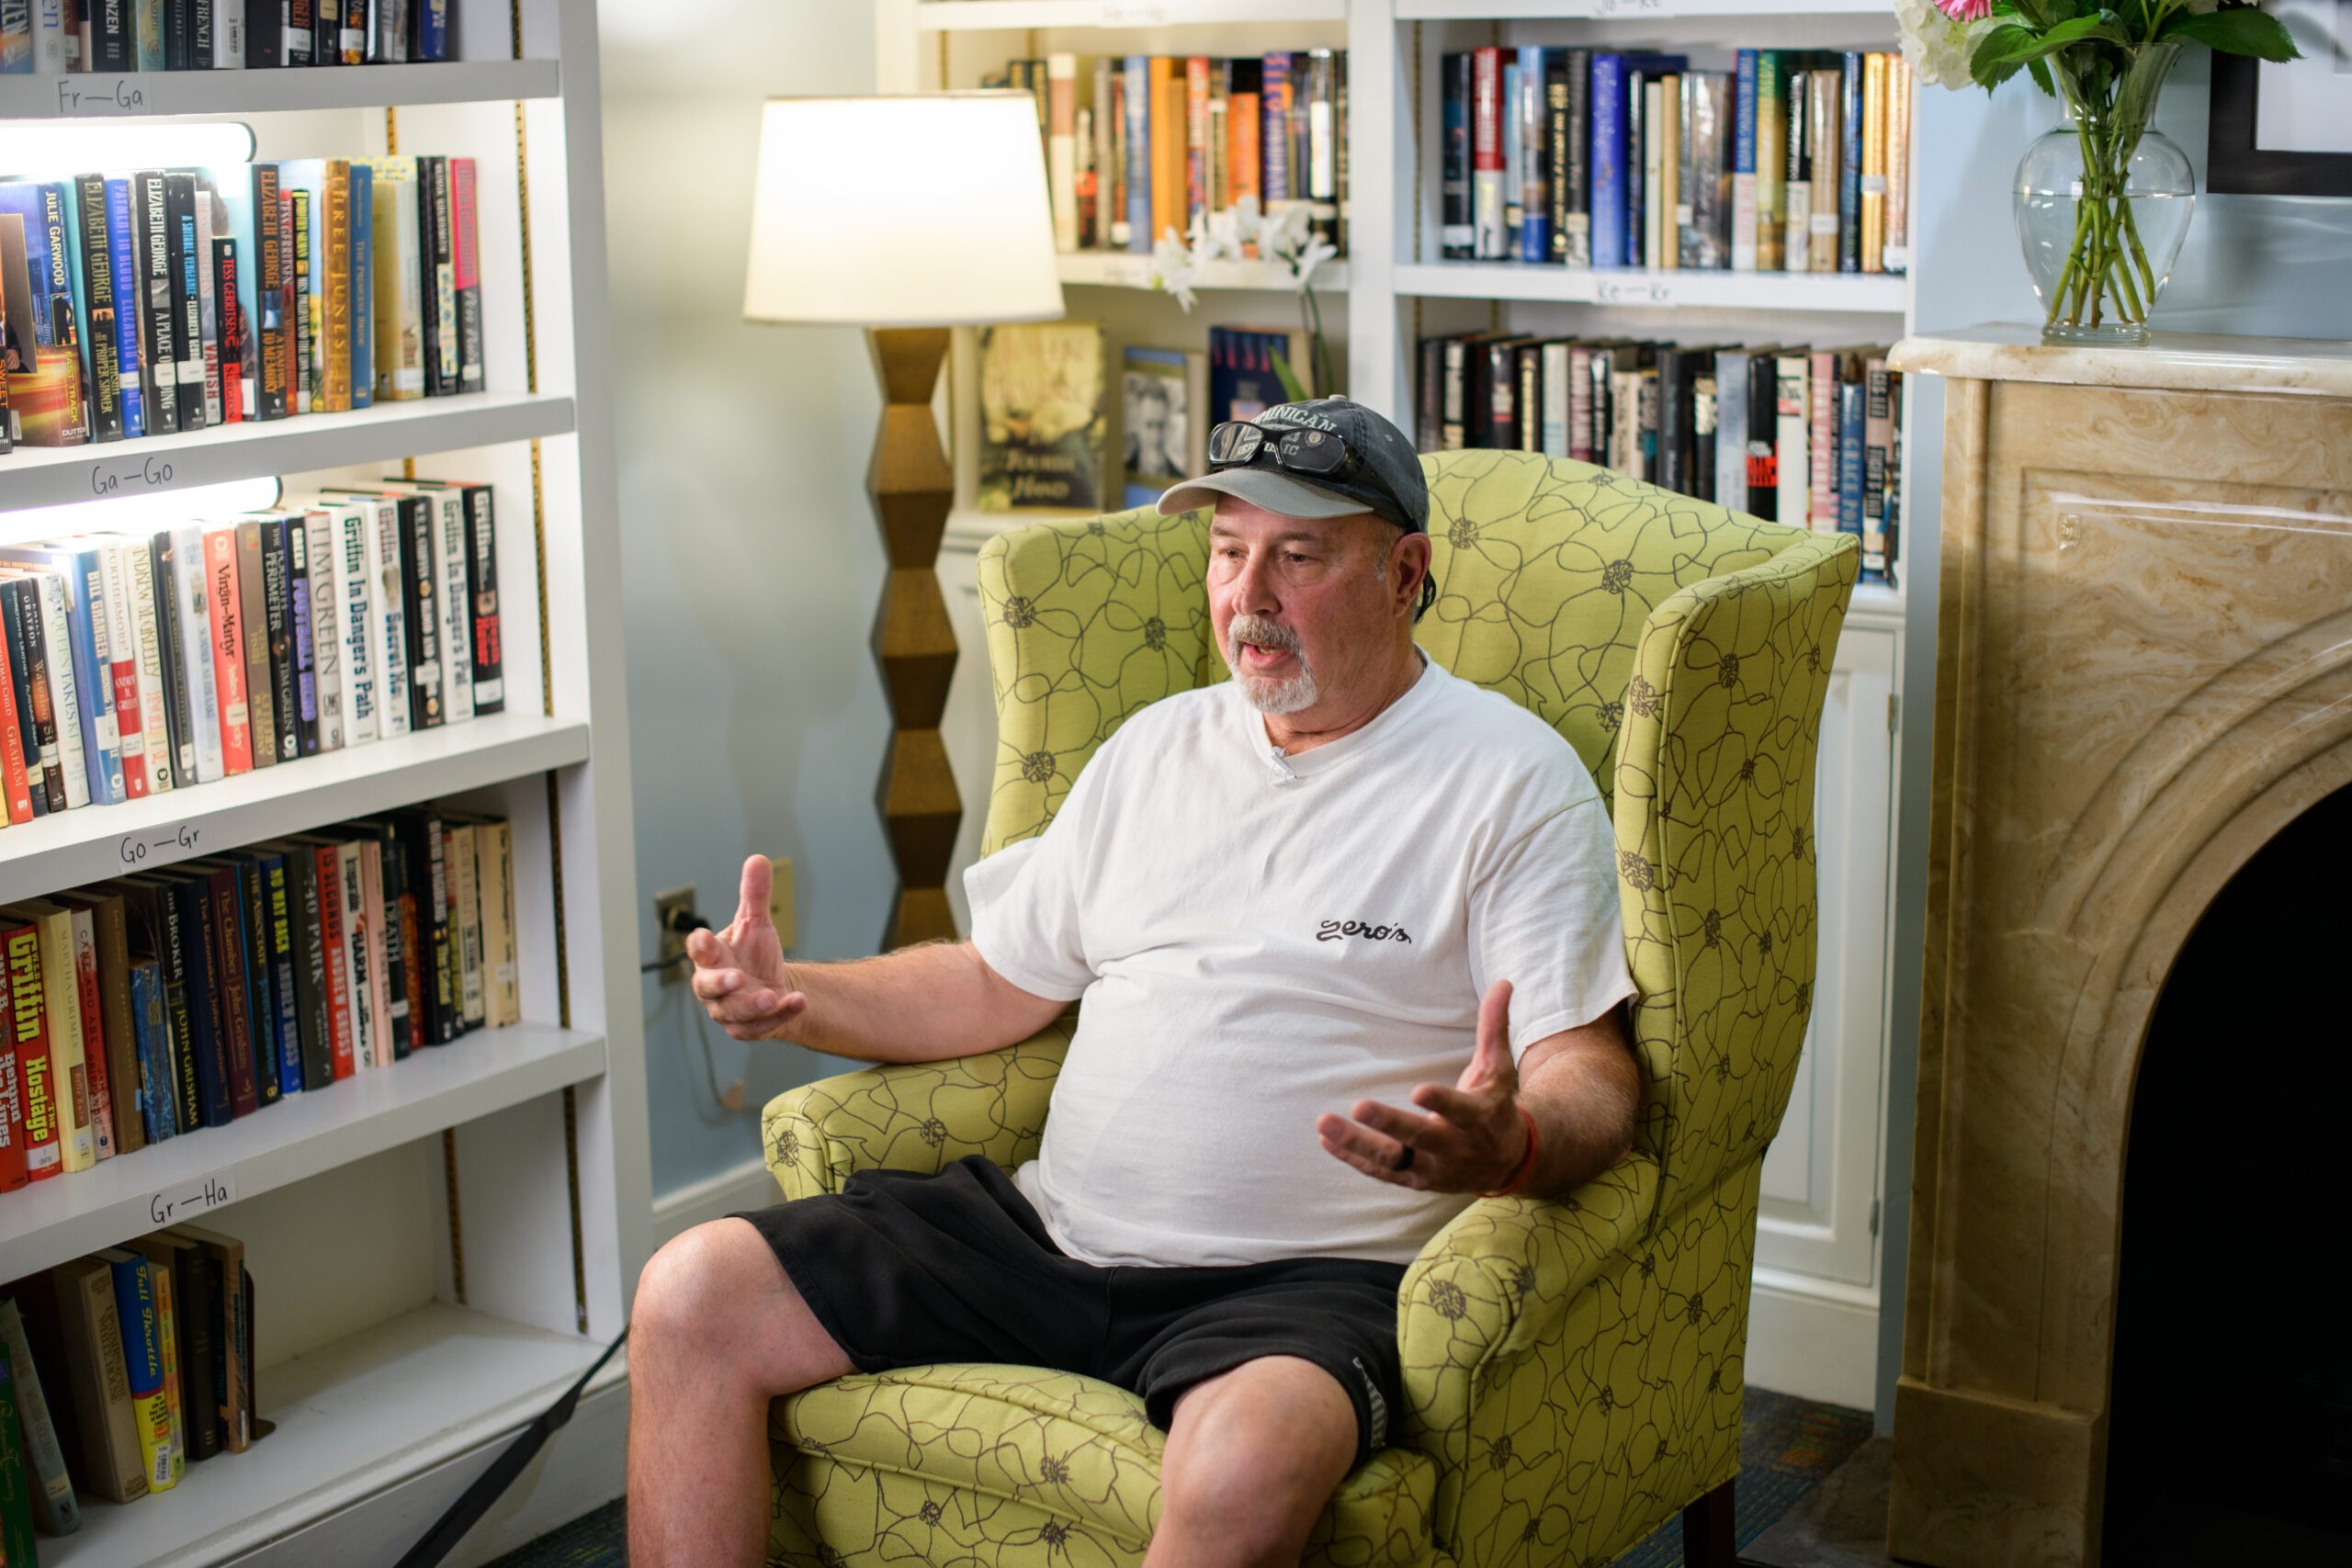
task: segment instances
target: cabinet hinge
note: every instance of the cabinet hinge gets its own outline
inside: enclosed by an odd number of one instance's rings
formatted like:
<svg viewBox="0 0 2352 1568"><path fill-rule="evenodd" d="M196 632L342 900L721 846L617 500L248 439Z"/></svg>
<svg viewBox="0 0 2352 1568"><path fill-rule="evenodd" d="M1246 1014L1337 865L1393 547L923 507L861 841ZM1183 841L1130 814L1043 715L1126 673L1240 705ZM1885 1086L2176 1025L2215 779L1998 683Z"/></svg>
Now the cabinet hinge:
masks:
<svg viewBox="0 0 2352 1568"><path fill-rule="evenodd" d="M1887 700L1887 728L1890 734L1895 733L1897 729L1897 720L1899 697L1891 692Z"/></svg>
<svg viewBox="0 0 2352 1568"><path fill-rule="evenodd" d="M1869 1212L1868 1227L1870 1235L1874 1238L1879 1235L1881 1221L1881 1200L1873 1199Z"/></svg>

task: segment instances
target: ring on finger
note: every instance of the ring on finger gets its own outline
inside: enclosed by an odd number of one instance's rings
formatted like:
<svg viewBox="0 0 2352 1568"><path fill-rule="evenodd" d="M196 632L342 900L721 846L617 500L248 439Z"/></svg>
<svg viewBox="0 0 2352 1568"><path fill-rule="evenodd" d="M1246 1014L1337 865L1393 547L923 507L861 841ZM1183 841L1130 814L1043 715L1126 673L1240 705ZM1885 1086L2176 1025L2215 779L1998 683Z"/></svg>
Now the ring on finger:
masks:
<svg viewBox="0 0 2352 1568"><path fill-rule="evenodd" d="M1416 1151L1413 1145L1404 1144L1391 1168L1399 1173L1410 1170L1415 1163Z"/></svg>

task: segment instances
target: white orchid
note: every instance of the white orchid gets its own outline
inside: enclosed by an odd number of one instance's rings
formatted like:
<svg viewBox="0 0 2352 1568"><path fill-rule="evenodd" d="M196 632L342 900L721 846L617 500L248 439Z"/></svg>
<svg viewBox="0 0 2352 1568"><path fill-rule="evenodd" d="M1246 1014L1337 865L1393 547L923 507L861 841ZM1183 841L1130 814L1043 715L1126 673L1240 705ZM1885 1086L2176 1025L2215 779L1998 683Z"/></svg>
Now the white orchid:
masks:
<svg viewBox="0 0 2352 1568"><path fill-rule="evenodd" d="M1254 199L1245 197L1242 205L1212 213L1204 212L1193 216L1188 233L1194 256L1199 264L1218 261L1238 261L1244 258L1246 246L1255 236Z"/></svg>
<svg viewBox="0 0 2352 1568"><path fill-rule="evenodd" d="M1197 265L1193 253L1183 239L1171 229L1162 233L1153 247L1148 273L1150 287L1172 295L1182 310L1189 314L1195 302L1193 282Z"/></svg>
<svg viewBox="0 0 2352 1568"><path fill-rule="evenodd" d="M1286 269L1295 291L1300 294L1315 361L1308 368L1320 382L1329 378L1318 307L1311 284L1319 265L1337 256L1337 247L1315 235L1310 211L1305 203L1291 203L1276 213L1264 212L1255 194L1244 194L1229 209L1194 214L1182 236L1172 230L1163 232L1153 247L1148 276L1150 286L1172 296L1188 314L1195 303L1193 282L1203 265L1216 261L1238 262L1253 255Z"/></svg>

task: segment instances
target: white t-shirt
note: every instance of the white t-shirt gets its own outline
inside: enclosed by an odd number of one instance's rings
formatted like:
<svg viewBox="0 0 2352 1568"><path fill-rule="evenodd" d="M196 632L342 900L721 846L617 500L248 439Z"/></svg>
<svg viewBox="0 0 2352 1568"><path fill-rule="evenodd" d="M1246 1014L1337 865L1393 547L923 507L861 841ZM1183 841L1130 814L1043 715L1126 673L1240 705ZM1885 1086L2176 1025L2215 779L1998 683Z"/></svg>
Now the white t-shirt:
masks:
<svg viewBox="0 0 2352 1568"><path fill-rule="evenodd" d="M1453 1084L1473 1055L1479 999L1495 978L1512 981L1511 1050L1596 1019L1634 990L1624 961L1611 817L1588 771L1563 739L1526 709L1430 664L1408 691L1361 730L1285 759L1232 682L1165 697L1132 716L1084 768L1046 832L980 861L966 873L977 950L1000 976L1039 997L1083 999L1078 1029L1054 1089L1040 1155L1013 1174L1065 1252L1099 1265L1228 1265L1317 1255L1406 1262L1469 1198L1406 1189L1365 1176L1321 1148L1315 1120L1369 1098L1405 1111L1419 1083Z"/></svg>

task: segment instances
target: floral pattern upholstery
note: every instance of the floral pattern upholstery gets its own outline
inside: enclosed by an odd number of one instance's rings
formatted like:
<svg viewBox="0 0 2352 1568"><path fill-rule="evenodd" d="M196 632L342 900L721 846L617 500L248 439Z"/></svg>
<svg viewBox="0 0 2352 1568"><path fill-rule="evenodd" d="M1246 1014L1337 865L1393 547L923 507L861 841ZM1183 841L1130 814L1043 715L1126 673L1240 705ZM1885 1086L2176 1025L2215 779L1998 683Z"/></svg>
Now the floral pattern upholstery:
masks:
<svg viewBox="0 0 2352 1568"><path fill-rule="evenodd" d="M1400 1287L1398 1324L1407 1399L1394 1443L1351 1476L1317 1526L1312 1564L1600 1564L1735 1472L1760 1160L1786 1107L1811 1002L1815 936L1813 770L1830 666L1859 564L1858 541L1758 521L1580 464L1517 453L1458 452L1426 457L1440 596L1416 635L1431 658L1538 712L1576 748L1611 802L1645 1095L1635 1156L1562 1201L1477 1201L1425 1247ZM771 1560L780 1563L1135 1563L1157 1517L1160 1441L1134 1394L1070 1373L944 1364L841 1380L775 1404ZM983 852L1042 830L1094 749L1144 703L1226 676L1207 624L1205 513L1166 519L1142 509L1082 523L1030 525L991 541L978 562L1001 729ZM854 1072L779 1096L763 1117L768 1162L788 1198L831 1190L859 1168L933 1168L974 1151L1009 1168L1035 1154L1070 1021L986 1057Z"/></svg>

